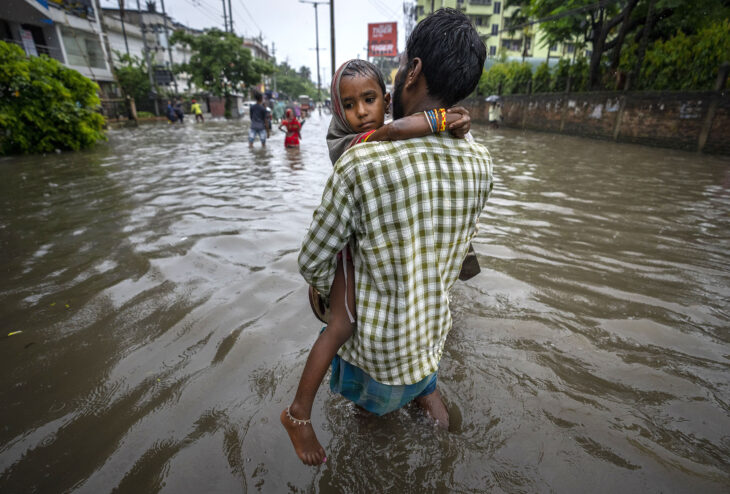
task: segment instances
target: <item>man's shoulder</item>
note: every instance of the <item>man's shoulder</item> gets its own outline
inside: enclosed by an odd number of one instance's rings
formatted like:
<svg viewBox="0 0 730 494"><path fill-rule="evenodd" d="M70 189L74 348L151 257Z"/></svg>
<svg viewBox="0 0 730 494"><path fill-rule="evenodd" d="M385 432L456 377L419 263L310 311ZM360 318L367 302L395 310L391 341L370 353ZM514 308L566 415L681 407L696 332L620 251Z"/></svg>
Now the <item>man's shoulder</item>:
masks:
<svg viewBox="0 0 730 494"><path fill-rule="evenodd" d="M375 164L395 164L403 162L412 162L415 155L424 159L435 159L442 162L452 160L480 162L491 161L490 154L485 146L472 140L460 139L449 136L430 135L423 137L413 138L405 140L369 142L358 144L347 150L340 158L335 165L335 169L344 174L348 174Z"/></svg>

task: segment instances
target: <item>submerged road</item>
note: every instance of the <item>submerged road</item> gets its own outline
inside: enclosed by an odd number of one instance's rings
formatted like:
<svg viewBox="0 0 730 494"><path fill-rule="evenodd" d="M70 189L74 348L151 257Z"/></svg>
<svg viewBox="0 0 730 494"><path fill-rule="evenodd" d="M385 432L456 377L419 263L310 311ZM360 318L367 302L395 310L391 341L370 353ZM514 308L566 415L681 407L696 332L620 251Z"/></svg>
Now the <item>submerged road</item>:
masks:
<svg viewBox="0 0 730 494"><path fill-rule="evenodd" d="M331 167L324 142L329 117L316 115L304 126L301 150L284 150L282 133L273 134L266 149L247 149L247 123L215 121L181 126L153 125L110 131L110 141L86 152L0 159L0 492L154 492L177 493L226 492L727 492L730 478L730 165L729 159L556 135L474 127L474 136L489 147L494 159L495 187L474 242L483 273L452 290L454 326L447 343L438 381L453 418L451 432L430 428L415 409L407 408L381 418L361 417L347 401L321 388L312 416L329 459L323 467L311 468L300 464L277 418L290 400L319 325L310 310L295 258Z"/></svg>

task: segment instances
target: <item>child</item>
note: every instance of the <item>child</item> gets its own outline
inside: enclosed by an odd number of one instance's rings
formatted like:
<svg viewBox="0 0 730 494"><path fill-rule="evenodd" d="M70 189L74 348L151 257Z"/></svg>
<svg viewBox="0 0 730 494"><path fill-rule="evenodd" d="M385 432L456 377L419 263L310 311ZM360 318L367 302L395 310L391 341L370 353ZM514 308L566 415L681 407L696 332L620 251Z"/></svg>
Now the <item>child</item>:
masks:
<svg viewBox="0 0 730 494"><path fill-rule="evenodd" d="M191 103L191 110L194 114L195 115L196 123L199 121L204 122L204 118L203 113L201 107L199 103L198 104L194 98Z"/></svg>
<svg viewBox="0 0 730 494"><path fill-rule="evenodd" d="M418 113L384 125L384 119L390 104L390 94L385 93L385 84L377 68L371 63L361 60L350 60L339 68L333 79L331 91L333 104L333 116L327 135L330 158L334 164L348 148L362 142L399 140L428 135L436 131L448 129L457 137L464 137L470 126L470 119L466 109L442 110ZM280 420L287 431L298 456L307 465L317 465L326 461L325 453L317 439L311 424L310 416L314 398L329 365L339 349L353 333L355 321L352 312L355 308L354 285L354 268L347 248L339 255L333 283L330 294L330 313L326 314L325 305L319 298L318 292L310 286L310 301L317 317L328 323L313 346L304 368L294 400L291 405L281 413Z"/></svg>
<svg viewBox="0 0 730 494"><path fill-rule="evenodd" d="M291 109L286 109L286 119L282 120L279 126L278 125L279 130L283 130L282 127L286 127L285 147L290 148L299 147L299 143L301 136L300 132L305 120L299 122Z"/></svg>

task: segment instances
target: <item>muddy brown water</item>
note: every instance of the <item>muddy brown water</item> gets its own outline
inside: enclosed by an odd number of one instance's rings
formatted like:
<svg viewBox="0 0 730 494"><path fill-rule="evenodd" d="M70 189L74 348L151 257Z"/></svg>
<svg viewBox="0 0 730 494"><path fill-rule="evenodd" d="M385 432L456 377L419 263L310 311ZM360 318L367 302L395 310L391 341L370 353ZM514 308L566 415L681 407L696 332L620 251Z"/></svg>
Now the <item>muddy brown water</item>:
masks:
<svg viewBox="0 0 730 494"><path fill-rule="evenodd" d="M483 271L477 278L456 285L452 294L454 321L441 365L439 382L452 416L452 431L435 430L411 407L377 419L360 416L347 401L321 389L312 416L330 461L315 469L300 464L277 420L288 402L320 326L311 314L295 258L331 167L324 143L328 117L316 115L305 125L301 151L284 150L282 133L274 133L266 149L248 150L246 123L216 121L175 127L159 124L109 132L110 141L88 152L0 159L0 492L148 493L255 492L728 492L730 469L730 159L546 134L474 127L475 137L488 146L494 158L496 184L474 243Z"/></svg>

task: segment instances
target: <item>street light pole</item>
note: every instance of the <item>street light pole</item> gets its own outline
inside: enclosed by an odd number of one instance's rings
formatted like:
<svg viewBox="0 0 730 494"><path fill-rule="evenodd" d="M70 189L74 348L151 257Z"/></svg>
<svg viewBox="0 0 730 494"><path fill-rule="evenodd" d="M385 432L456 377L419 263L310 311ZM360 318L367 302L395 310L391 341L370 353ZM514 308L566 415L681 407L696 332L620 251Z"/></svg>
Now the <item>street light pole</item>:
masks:
<svg viewBox="0 0 730 494"><path fill-rule="evenodd" d="M331 77L334 78L336 68L335 61L335 34L334 11L334 0L330 0L330 25L331 47Z"/></svg>
<svg viewBox="0 0 730 494"><path fill-rule="evenodd" d="M318 23L317 5L322 4L332 4L328 1L320 1L298 0L302 3L308 3L313 4L315 11L315 22L316 40L317 62L317 79L318 97L318 101L321 101L321 82L320 73L319 50Z"/></svg>

